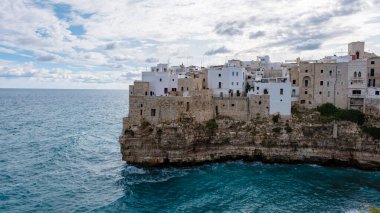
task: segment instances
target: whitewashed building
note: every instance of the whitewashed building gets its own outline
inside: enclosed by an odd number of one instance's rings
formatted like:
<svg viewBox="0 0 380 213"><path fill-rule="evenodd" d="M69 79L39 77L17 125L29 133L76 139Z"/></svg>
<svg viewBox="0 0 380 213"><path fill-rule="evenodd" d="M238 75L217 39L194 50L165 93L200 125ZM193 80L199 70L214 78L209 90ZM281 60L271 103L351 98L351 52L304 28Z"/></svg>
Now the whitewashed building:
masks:
<svg viewBox="0 0 380 213"><path fill-rule="evenodd" d="M263 79L259 82L254 81L250 83L252 89L248 91L248 95L269 95L270 105L269 113L273 115L274 114L279 114L285 116L291 116L291 96L292 88L290 83L287 78L269 78Z"/></svg>
<svg viewBox="0 0 380 213"><path fill-rule="evenodd" d="M208 69L208 88L213 90L213 95L216 97L242 96L245 92L246 80L245 81L246 76L246 72L244 68L237 67L231 66L225 65L227 66L213 66Z"/></svg>

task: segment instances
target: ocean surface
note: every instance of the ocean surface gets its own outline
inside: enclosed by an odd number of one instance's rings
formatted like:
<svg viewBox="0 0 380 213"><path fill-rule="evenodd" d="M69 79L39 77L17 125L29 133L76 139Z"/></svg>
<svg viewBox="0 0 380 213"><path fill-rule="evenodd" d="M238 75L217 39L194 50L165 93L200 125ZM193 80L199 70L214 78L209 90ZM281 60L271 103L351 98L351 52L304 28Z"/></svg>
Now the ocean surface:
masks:
<svg viewBox="0 0 380 213"><path fill-rule="evenodd" d="M157 169L137 168L121 161L118 140L121 130L122 117L126 116L128 111L128 91L104 90L38 90L0 89L0 212L161 212L350 212L367 211L369 206L380 207L380 173L346 168L330 168L313 165L296 165L264 164L257 162L248 163L240 161L210 164L202 166L183 168L163 168Z"/></svg>

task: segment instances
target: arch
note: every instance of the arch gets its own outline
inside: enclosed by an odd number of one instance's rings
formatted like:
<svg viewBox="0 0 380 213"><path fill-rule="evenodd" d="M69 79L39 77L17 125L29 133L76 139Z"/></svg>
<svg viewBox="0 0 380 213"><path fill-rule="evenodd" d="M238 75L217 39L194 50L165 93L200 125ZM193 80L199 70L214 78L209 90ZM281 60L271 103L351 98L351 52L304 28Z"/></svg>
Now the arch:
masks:
<svg viewBox="0 0 380 213"><path fill-rule="evenodd" d="M309 85L311 82L311 78L307 76L303 78L303 84L305 87L309 87Z"/></svg>
<svg viewBox="0 0 380 213"><path fill-rule="evenodd" d="M263 92L264 94L268 94L268 92L269 94L268 89L264 89Z"/></svg>
<svg viewBox="0 0 380 213"><path fill-rule="evenodd" d="M361 72L359 70L358 75L358 77L361 77Z"/></svg>
<svg viewBox="0 0 380 213"><path fill-rule="evenodd" d="M357 72L355 70L354 75L355 79L357 76Z"/></svg>
<svg viewBox="0 0 380 213"><path fill-rule="evenodd" d="M356 51L356 59L359 59L360 57L360 55L359 51Z"/></svg>

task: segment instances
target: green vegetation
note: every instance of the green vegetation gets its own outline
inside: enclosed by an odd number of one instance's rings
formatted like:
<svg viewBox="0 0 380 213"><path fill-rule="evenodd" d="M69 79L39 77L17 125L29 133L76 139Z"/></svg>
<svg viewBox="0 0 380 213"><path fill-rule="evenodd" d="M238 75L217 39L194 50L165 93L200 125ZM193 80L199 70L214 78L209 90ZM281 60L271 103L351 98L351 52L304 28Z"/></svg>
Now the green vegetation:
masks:
<svg viewBox="0 0 380 213"><path fill-rule="evenodd" d="M280 118L280 116L281 115L277 114L272 116L272 120L274 123L278 123Z"/></svg>
<svg viewBox="0 0 380 213"><path fill-rule="evenodd" d="M162 133L162 129L160 128L159 127L156 131L158 135L161 135Z"/></svg>
<svg viewBox="0 0 380 213"><path fill-rule="evenodd" d="M149 122L145 121L144 120L141 124L142 129L144 129L151 125Z"/></svg>
<svg viewBox="0 0 380 213"><path fill-rule="evenodd" d="M363 126L362 129L363 132L369 135L375 139L380 139L380 128L375 127L371 127Z"/></svg>
<svg viewBox="0 0 380 213"><path fill-rule="evenodd" d="M291 133L292 131L292 129L288 124L285 128L285 129L287 133Z"/></svg>
<svg viewBox="0 0 380 213"><path fill-rule="evenodd" d="M282 129L283 128L277 127L276 127L271 130L275 133L280 133Z"/></svg>
<svg viewBox="0 0 380 213"><path fill-rule="evenodd" d="M246 88L244 89L246 89L246 93L247 93L251 90L254 91L254 87L253 87L248 84L246 84Z"/></svg>
<svg viewBox="0 0 380 213"><path fill-rule="evenodd" d="M326 121L326 122L334 120L344 120L354 122L360 125L362 125L365 121L365 115L361 111L352 109L346 110L335 107L332 103L327 103L317 107L317 111L321 113L321 121Z"/></svg>
<svg viewBox="0 0 380 213"><path fill-rule="evenodd" d="M208 129L214 129L218 128L218 126L215 119L211 119L207 121L206 126Z"/></svg>

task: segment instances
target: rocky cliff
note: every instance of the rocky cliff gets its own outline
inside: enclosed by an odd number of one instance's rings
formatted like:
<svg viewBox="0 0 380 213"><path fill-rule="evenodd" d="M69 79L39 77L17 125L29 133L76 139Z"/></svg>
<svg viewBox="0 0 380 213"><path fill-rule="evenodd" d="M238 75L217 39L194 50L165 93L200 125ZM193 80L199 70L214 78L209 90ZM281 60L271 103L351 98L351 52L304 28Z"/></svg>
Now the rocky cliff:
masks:
<svg viewBox="0 0 380 213"><path fill-rule="evenodd" d="M119 140L121 147L122 159L132 164L148 166L173 165L191 165L215 161L239 159L256 160L272 163L310 163L324 165L349 166L369 170L380 170L380 140L376 140L362 132L359 126L355 123L344 121L325 123L311 122L304 118L293 118L289 120L277 121L267 118L246 122L239 122L228 118L218 119L209 123L195 123L191 121L184 121L168 124L151 125L147 123L137 126L129 126L127 117L124 121L123 132Z"/></svg>

